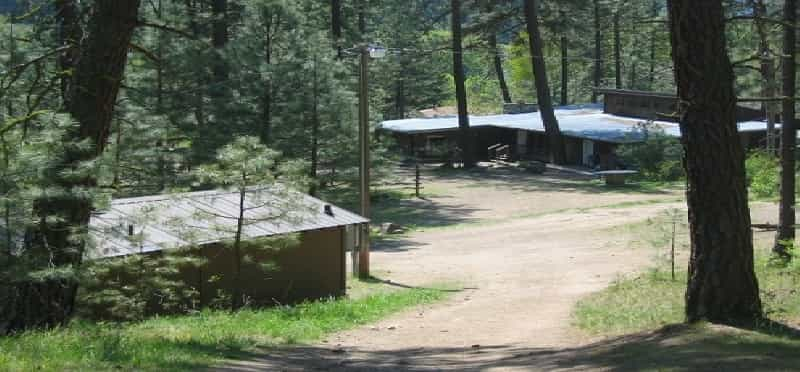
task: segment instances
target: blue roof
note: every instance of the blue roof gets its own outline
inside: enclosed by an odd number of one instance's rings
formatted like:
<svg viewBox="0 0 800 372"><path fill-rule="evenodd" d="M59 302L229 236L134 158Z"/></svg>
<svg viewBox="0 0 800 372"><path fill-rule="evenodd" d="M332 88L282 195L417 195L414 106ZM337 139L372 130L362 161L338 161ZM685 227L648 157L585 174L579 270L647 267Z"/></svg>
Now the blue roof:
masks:
<svg viewBox="0 0 800 372"><path fill-rule="evenodd" d="M645 137L644 124L648 122L642 119L619 116L604 113L602 104L564 106L555 109L555 113L558 120L560 129L565 136L605 142L621 143L642 142ZM523 130L534 132L544 132L544 126L539 112L524 114L510 114L479 116L470 116L470 127L494 127ZM410 134L438 132L458 129L458 118L454 116L439 118L423 118L383 121L378 127L391 132ZM680 138L680 128L677 123L662 121L653 121L646 127L650 130L660 129L667 135ZM740 132L754 132L766 130L766 123L758 121L738 123Z"/></svg>

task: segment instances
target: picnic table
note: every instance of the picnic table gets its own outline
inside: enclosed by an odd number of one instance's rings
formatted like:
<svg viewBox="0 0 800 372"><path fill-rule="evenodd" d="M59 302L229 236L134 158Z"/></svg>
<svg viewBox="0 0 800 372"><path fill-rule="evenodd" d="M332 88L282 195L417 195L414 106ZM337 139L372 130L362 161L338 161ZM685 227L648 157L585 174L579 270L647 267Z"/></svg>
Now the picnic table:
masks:
<svg viewBox="0 0 800 372"><path fill-rule="evenodd" d="M627 177L633 175L638 174L638 171L632 170L610 170L608 171L602 171L594 172L594 174L601 177L605 179L606 185L613 186L620 186L625 185Z"/></svg>

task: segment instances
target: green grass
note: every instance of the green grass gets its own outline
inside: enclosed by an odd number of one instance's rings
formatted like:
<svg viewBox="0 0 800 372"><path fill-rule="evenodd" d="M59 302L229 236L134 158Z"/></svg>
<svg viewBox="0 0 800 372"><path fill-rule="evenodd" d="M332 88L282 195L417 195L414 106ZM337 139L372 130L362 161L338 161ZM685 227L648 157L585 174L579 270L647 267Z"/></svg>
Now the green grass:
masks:
<svg viewBox="0 0 800 372"><path fill-rule="evenodd" d="M196 315L156 318L136 323L122 324L95 324L84 322L75 322L67 327L46 331L36 331L0 339L0 371L15 371L112 370L185 371L201 369L227 359L254 357L260 348L317 341L327 334L365 324L410 307L432 303L443 299L446 292L433 289L404 289L393 291L383 291L355 299L341 299L307 303L292 307L284 307L261 310L246 310L234 313L222 311L205 311Z"/></svg>
<svg viewBox="0 0 800 372"><path fill-rule="evenodd" d="M654 269L644 274L630 278L620 278L605 290L589 296L578 303L574 312L574 322L577 327L592 334L616 335L653 329L669 324L679 323L683 321L684 297L686 286L686 272L679 272L674 282L669 272L662 269ZM784 268L771 266L766 257L759 257L756 262L756 271L759 281L765 313L772 320L788 322L800 321L800 296L797 291L800 286L800 264Z"/></svg>

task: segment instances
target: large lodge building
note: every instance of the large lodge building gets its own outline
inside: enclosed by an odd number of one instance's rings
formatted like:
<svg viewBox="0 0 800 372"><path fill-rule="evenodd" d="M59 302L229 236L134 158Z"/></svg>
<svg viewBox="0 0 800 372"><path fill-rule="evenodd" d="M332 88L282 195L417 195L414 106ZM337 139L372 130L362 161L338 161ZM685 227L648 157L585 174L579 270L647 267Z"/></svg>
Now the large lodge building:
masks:
<svg viewBox="0 0 800 372"><path fill-rule="evenodd" d="M607 169L614 167L610 161L619 145L644 142L647 136L657 133L673 137L680 137L680 129L676 119L678 97L671 95L637 91L602 89L605 103L557 107L555 111L565 142L568 164ZM490 159L492 149L506 148L511 158L549 162L551 158L542 120L535 106L512 104L506 106L504 115L470 116L470 127L476 159ZM380 124L379 130L394 137L407 155L429 160L446 159L458 149L458 118L454 116L385 121ZM738 126L743 146L750 148L760 145L765 137L767 125L761 110L740 106L737 113Z"/></svg>

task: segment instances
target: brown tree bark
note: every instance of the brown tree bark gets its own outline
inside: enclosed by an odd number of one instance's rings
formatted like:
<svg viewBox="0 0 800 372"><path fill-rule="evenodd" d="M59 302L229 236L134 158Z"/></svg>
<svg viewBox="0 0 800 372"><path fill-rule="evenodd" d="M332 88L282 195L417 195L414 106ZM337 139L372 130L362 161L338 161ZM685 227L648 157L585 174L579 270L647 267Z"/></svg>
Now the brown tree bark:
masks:
<svg viewBox="0 0 800 372"><path fill-rule="evenodd" d="M33 270L75 269L81 265L85 247L85 240L93 201L82 190L96 186L95 174L78 171L84 163L96 159L104 150L108 140L116 99L123 79L130 41L138 22L139 0L99 0L94 2L90 13L86 36L80 46L80 56L75 63L67 101L69 105L65 108L79 124L65 133L64 142L70 144L87 140L92 146L68 146L59 164L48 171L48 177L65 192L51 193L36 200L35 209L40 220L38 234L29 247L30 258L34 260ZM0 333L39 327L49 327L65 323L72 316L78 283L74 276L68 275L35 280L16 276L17 281L2 283L0 305Z"/></svg>
<svg viewBox="0 0 800 372"><path fill-rule="evenodd" d="M782 122L780 152L781 156L781 178L779 226L773 251L776 255L786 260L791 258L790 254L787 249L787 242L795 243L795 210L796 206L795 183L796 114L795 104L796 88L796 42L797 0L785 0L784 7L784 19L783 26L784 30L783 45L782 93L785 98L782 103Z"/></svg>
<svg viewBox="0 0 800 372"><path fill-rule="evenodd" d="M758 284L754 271L752 234L747 192L745 182L744 151L739 138L736 121L736 101L733 72L727 52L723 9L721 0L669 0L669 6L672 53L680 103L682 141L685 152L684 163L688 180L687 196L691 243L691 250L686 297L686 319L690 322L708 320L713 322L732 323L754 320L762 315Z"/></svg>
<svg viewBox="0 0 800 372"><path fill-rule="evenodd" d="M536 88L537 100L545 129L553 162L556 164L566 164L566 153L563 140L557 119L555 115L550 92L545 62L543 52L543 44L539 28L537 0L525 0L525 17L526 17L532 63Z"/></svg>
<svg viewBox="0 0 800 372"><path fill-rule="evenodd" d="M465 74L463 60L461 14L461 0L451 0L451 18L453 58L453 69L455 84L459 123L459 145L461 153L461 159L465 168L473 168L475 164L472 136L470 131L466 90L465 83Z"/></svg>

